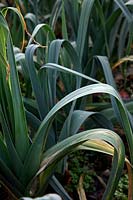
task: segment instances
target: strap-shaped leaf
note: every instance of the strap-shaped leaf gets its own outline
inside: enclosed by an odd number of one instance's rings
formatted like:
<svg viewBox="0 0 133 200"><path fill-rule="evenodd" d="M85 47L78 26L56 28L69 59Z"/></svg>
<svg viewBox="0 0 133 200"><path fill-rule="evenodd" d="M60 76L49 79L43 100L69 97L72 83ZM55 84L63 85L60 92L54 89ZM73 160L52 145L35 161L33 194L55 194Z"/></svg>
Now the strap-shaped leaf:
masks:
<svg viewBox="0 0 133 200"><path fill-rule="evenodd" d="M65 9L65 5L64 0L62 0L62 17L61 15L62 19L62 34L64 39L68 40L68 36L67 27L66 20Z"/></svg>
<svg viewBox="0 0 133 200"><path fill-rule="evenodd" d="M114 88L108 85L104 84L93 84L95 85L91 85L83 87L71 93L65 97L55 105L47 115L41 124L39 128L35 138L27 155L27 157L24 164L24 173L23 178L25 183L26 182L30 181L30 180L37 170L38 170L41 159L42 150L43 144L45 148L45 145L47 140L48 132L49 129L54 119L54 117L58 110L59 110L64 106L73 101L81 97L92 94L99 93L105 93L111 95L112 95L116 98L116 102L120 111L121 115L123 119L123 122L126 128L126 132L125 133L127 137L130 148L130 152L132 156L132 152L133 145L132 147L133 139L133 135L128 118L127 113L127 112L120 97Z"/></svg>
<svg viewBox="0 0 133 200"><path fill-rule="evenodd" d="M47 32L45 33L49 33L49 39L50 41L54 39L55 39L55 37L54 33L51 29L49 25L45 24L38 24L34 29L32 33L31 37L28 43L28 45L30 45L32 41L32 39L33 41L38 32L42 29L45 31Z"/></svg>
<svg viewBox="0 0 133 200"><path fill-rule="evenodd" d="M104 73L105 78L107 83L114 87L116 90L116 84L114 80L110 65L107 57L103 56L96 56L96 57L100 63ZM116 115L118 120L121 121L121 116L119 110L115 101L115 98L113 97L111 97L112 104Z"/></svg>
<svg viewBox="0 0 133 200"><path fill-rule="evenodd" d="M13 13L15 13L18 17L20 21L22 28L22 49L24 46L25 39L25 35L26 25L24 19L19 9L12 7L7 7L3 9L2 12L5 17L6 17L8 11L13 11Z"/></svg>
<svg viewBox="0 0 133 200"><path fill-rule="evenodd" d="M44 94L41 87L41 83L39 79L38 75L36 71L35 65L33 59L33 57L35 50L40 46L36 45L31 45L27 47L25 55L26 62L28 69L31 82L33 90L34 90L35 97L37 102L38 110L40 115L40 119L43 119L47 112L47 107L46 110L41 108L43 108L43 107L47 105L45 101Z"/></svg>
<svg viewBox="0 0 133 200"><path fill-rule="evenodd" d="M15 61L14 56L13 48L10 34L7 23L6 22L4 18L1 13L0 17L1 17L0 23L1 25L1 29L3 29L7 31L7 34L5 34L5 38L4 39L5 43L3 47L3 52L7 50L7 55L4 55L3 53L3 57L7 57L6 59L8 60L9 64L8 68L10 68L10 74L7 75L9 76L8 78L7 76L8 80L10 76L10 93L11 91L12 105L8 108L13 107L14 112L13 114L14 118L14 122L15 132L14 131L15 143L16 149L21 159L23 160L27 152L27 150L29 146L29 142L27 130L27 126L25 116L20 89L18 78Z"/></svg>
<svg viewBox="0 0 133 200"><path fill-rule="evenodd" d="M67 123L69 123L69 116L67 119L64 124L60 134L59 139L60 141L68 137L77 133L80 128L87 118L94 118L92 119L96 120L97 124L101 125L100 127L108 128L112 129L112 125L108 119L107 119L101 114L97 112L92 112L80 110L76 110L74 111L73 112L71 118L70 126L68 130L67 127Z"/></svg>
<svg viewBox="0 0 133 200"><path fill-rule="evenodd" d="M124 146L119 136L113 132L109 130L103 129L95 129L93 130L85 131L67 138L50 149L44 154L44 159L41 165L41 167L37 174L37 175L41 173L44 169L46 171L43 175L44 183L46 183L49 176L51 172L55 167L58 161L64 157L64 156L69 154L70 152L74 151L75 147L79 146L80 145L86 141L91 139L93 144L93 140L103 140L111 144L114 148L114 155L113 159L112 168L109 180L104 194L102 199L112 199L113 196L123 169L124 164L125 154ZM91 145L91 141L90 142Z"/></svg>
<svg viewBox="0 0 133 200"><path fill-rule="evenodd" d="M62 0L56 0L56 1L52 10L52 11L49 24L50 24L50 26L54 29L58 18L60 14L61 10L62 2Z"/></svg>
<svg viewBox="0 0 133 200"><path fill-rule="evenodd" d="M69 0L64 2L65 4L65 10L67 14L67 17L68 15L70 21L71 21L73 32L74 30L74 37L75 35L74 40L77 36L78 25L79 19L79 2L77 1L73 1Z"/></svg>
<svg viewBox="0 0 133 200"><path fill-rule="evenodd" d="M18 76L17 74L15 60L13 51L12 42L10 36L11 35L9 35L7 43L7 54L10 67L10 75L11 89L11 93L13 100L14 115L15 123L15 142L16 148L22 160L24 160L26 154L29 146L28 132L27 127L25 115L24 108L21 95L20 88L18 80Z"/></svg>
<svg viewBox="0 0 133 200"><path fill-rule="evenodd" d="M113 146L110 145L110 144L103 141L97 140L93 140L95 141L88 141L86 142L82 145L77 148L79 149L86 150L90 150L104 153L109 155L113 155L114 154L114 150ZM133 193L132 184L132 166L128 159L126 158L125 157L126 166L127 164L128 176L129 185L128 183L129 187L128 188L128 199L131 200L132 198L132 191Z"/></svg>
<svg viewBox="0 0 133 200"><path fill-rule="evenodd" d="M128 130L130 125L130 129L132 132L131 125L128 119L129 118L128 114L129 115L126 109L125 108L125 107L124 103L123 106L125 110L126 114L127 117L126 117L128 121L128 124L125 123L124 120L123 116L121 115L121 111L115 98L112 95L111 99L112 101L112 105L115 113L117 117L117 118L121 124L125 131L126 132L129 132L129 130L127 131L127 128ZM97 56L97 57L100 62L104 72L107 83L111 85L115 88L116 88L116 85L114 81L112 73L110 67L107 57L99 56ZM130 150L131 163L133 162L133 158L132 154L133 150L133 146L131 140L132 142L133 138L132 133L129 137L129 135L125 135L127 136L127 138ZM129 127L128 125L129 123Z"/></svg>
<svg viewBox="0 0 133 200"><path fill-rule="evenodd" d="M115 0L115 2L122 11L129 23L132 23L133 20L132 15L124 3L124 1L122 0L118 0L120 1Z"/></svg>
<svg viewBox="0 0 133 200"><path fill-rule="evenodd" d="M81 63L82 61L84 50L85 43L86 41L86 37L88 26L89 19L91 12L94 2L94 0L84 0L82 4L82 8L80 18L78 32L77 39L76 43L77 41L77 50Z"/></svg>
<svg viewBox="0 0 133 200"><path fill-rule="evenodd" d="M56 69L62 72L64 72L72 74L80 77L89 80L87 81L91 81L95 83L101 83L95 79L94 79L79 72L66 67L64 67L60 65L52 63L47 63L46 65L42 66L42 68L40 69L50 68L54 70L56 70Z"/></svg>
<svg viewBox="0 0 133 200"><path fill-rule="evenodd" d="M55 176L54 175L50 178L49 183L60 196L65 200L65 199L69 200L73 200L71 198L65 190L61 184Z"/></svg>
<svg viewBox="0 0 133 200"><path fill-rule="evenodd" d="M67 60L69 60L75 70L81 72L80 61L77 54L75 50L69 41L63 40L65 39L61 40L57 39L57 40L52 41L49 47L48 56L48 62L50 63L54 63L58 64L60 55L62 55L62 59L60 60L64 60L64 57L67 56ZM50 70L48 70L48 74L49 94L50 102L52 103L51 106L51 107L55 105L56 99L56 87L57 77L58 77L56 68L53 69L55 69L54 71ZM66 79L63 75L63 79L64 85L65 86L67 91L70 92L71 90L71 86L70 82L74 79L70 77L72 76L67 76ZM77 87L79 87L81 82L80 78L78 76L76 79L77 83ZM60 74L61 78L62 78L62 77ZM63 50L64 48L64 52ZM70 66L71 64L69 65Z"/></svg>
<svg viewBox="0 0 133 200"><path fill-rule="evenodd" d="M0 177L4 184L5 182L6 184L6 186L9 187L9 191L10 190L18 197L22 196L24 194L25 190L25 189L19 180L13 173L3 160L0 157L0 168L1 174L0 172ZM1 177L2 175L2 179Z"/></svg>
<svg viewBox="0 0 133 200"><path fill-rule="evenodd" d="M129 55L131 50L131 46L133 41L133 16L129 9L126 7L126 5L123 0L118 1L116 0L115 1L115 2L119 7L122 11L122 12L126 18L127 22L128 20L129 30L129 35L127 45L126 51L126 55Z"/></svg>
<svg viewBox="0 0 133 200"><path fill-rule="evenodd" d="M5 119L4 115L2 111L1 104L0 107L0 122L3 130L3 134L5 138L6 145L7 149L5 150L5 154L7 150L7 152L9 157L8 158L8 162L7 166L10 167L17 177L18 176L19 176L22 169L23 164L22 163L22 162L19 157L14 146L13 139L11 137L8 125ZM3 148L2 145L1 143L1 146L0 144L1 148ZM3 155L4 157L4 152ZM16 164L17 161L17 166ZM3 144L4 146L4 143Z"/></svg>

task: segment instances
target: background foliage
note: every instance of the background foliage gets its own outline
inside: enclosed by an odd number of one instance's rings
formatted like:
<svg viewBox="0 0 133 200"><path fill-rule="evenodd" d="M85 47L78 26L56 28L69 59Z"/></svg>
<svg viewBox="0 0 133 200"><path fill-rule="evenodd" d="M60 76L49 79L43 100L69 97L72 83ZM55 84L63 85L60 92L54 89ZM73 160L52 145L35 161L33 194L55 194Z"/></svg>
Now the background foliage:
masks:
<svg viewBox="0 0 133 200"><path fill-rule="evenodd" d="M0 168L1 182L8 190L14 199L24 196L39 196L44 195L49 184L63 199L72 199L66 192L56 176L57 172L63 174L67 165L67 157L70 153L80 149L91 150L108 154L113 155L112 168L106 189L103 195L103 199L112 199L124 166L124 161L126 161L128 168L129 189L128 196L129 200L133 198L133 191L132 187L133 177L132 167L133 163L133 116L132 118L133 109L132 94L129 95L128 101L123 101L120 95L117 91L117 86L112 73L113 69L116 69L119 63L121 64L121 72L125 77L125 72L133 59L130 55L132 51L133 30L132 1L105 1L89 0L79 1L59 0L55 1L53 6L53 1L18 1L13 2L11 1L3 1L1 5L3 8L0 15L0 67L0 121L1 125L0 140ZM116 121L123 130L127 140L129 155L128 155L130 162L125 158L125 149L122 141L118 134L113 132ZM118 59L127 56L121 61Z"/></svg>

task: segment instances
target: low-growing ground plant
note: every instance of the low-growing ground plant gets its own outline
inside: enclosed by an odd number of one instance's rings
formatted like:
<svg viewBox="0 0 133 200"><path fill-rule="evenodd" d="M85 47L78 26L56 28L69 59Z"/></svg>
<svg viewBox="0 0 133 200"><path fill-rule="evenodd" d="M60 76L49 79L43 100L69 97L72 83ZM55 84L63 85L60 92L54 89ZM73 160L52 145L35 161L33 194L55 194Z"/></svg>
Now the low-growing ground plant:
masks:
<svg viewBox="0 0 133 200"><path fill-rule="evenodd" d="M128 177L129 176L125 175L121 177L119 182L118 187L116 191L114 196L116 197L114 199L118 200L122 199L120 200L127 200L128 198Z"/></svg>

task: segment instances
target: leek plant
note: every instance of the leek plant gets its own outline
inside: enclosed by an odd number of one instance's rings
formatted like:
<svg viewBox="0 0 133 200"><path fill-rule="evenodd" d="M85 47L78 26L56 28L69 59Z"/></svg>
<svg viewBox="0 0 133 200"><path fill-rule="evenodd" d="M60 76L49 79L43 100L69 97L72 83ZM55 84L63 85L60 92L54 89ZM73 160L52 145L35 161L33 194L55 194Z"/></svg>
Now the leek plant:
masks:
<svg viewBox="0 0 133 200"><path fill-rule="evenodd" d="M108 60L106 56L95 56L93 65L90 67L92 62L87 63L88 57L86 42L88 34L89 25L88 24L93 8L97 8L101 10L101 5L96 1L84 1L82 2L81 13L79 17L79 26L77 30L77 36L73 42L70 42L68 37L65 13L65 2L57 1L55 5L54 10L61 5L62 11L62 31L64 39L57 39L52 28L54 19L54 14L51 15L51 25L45 24L40 24L36 25L29 40L24 53L18 49L14 49L12 38L8 25L5 19L8 9L13 10L20 18L23 30L27 30L22 16L16 8L8 8L3 10L0 14L0 79L0 122L1 126L0 135L0 171L1 183L5 186L15 199L25 196L37 196L44 195L49 183L62 198L67 200L71 198L64 189L56 177L56 170L62 172L61 168L65 168L66 156L72 152L81 149L91 150L108 154L113 155L112 168L106 189L102 199L112 199L119 181L125 161L127 163L129 175L129 199L133 199L133 172L132 168L133 162L133 135L132 131L133 129L132 116L124 104L116 89ZM130 156L130 163L125 157L125 150L124 145L120 137L113 130L112 122L108 115L109 111L105 110L101 112L96 111L91 108L93 104L92 95L102 93L108 97L108 101L111 105L116 118L123 128L128 141ZM125 5L123 1L115 1L117 6L115 12L130 17L130 12ZM83 131L84 132L78 132L84 121L93 118L95 128ZM96 66L102 67L106 82L105 84L95 79ZM21 92L18 72L21 73L20 77L23 77L25 82L25 94ZM73 5L75 9L81 4L77 1L73 1ZM39 43L44 36L45 45ZM90 109L86 109L86 102L89 101L87 105ZM87 71L87 76L83 73Z"/></svg>

